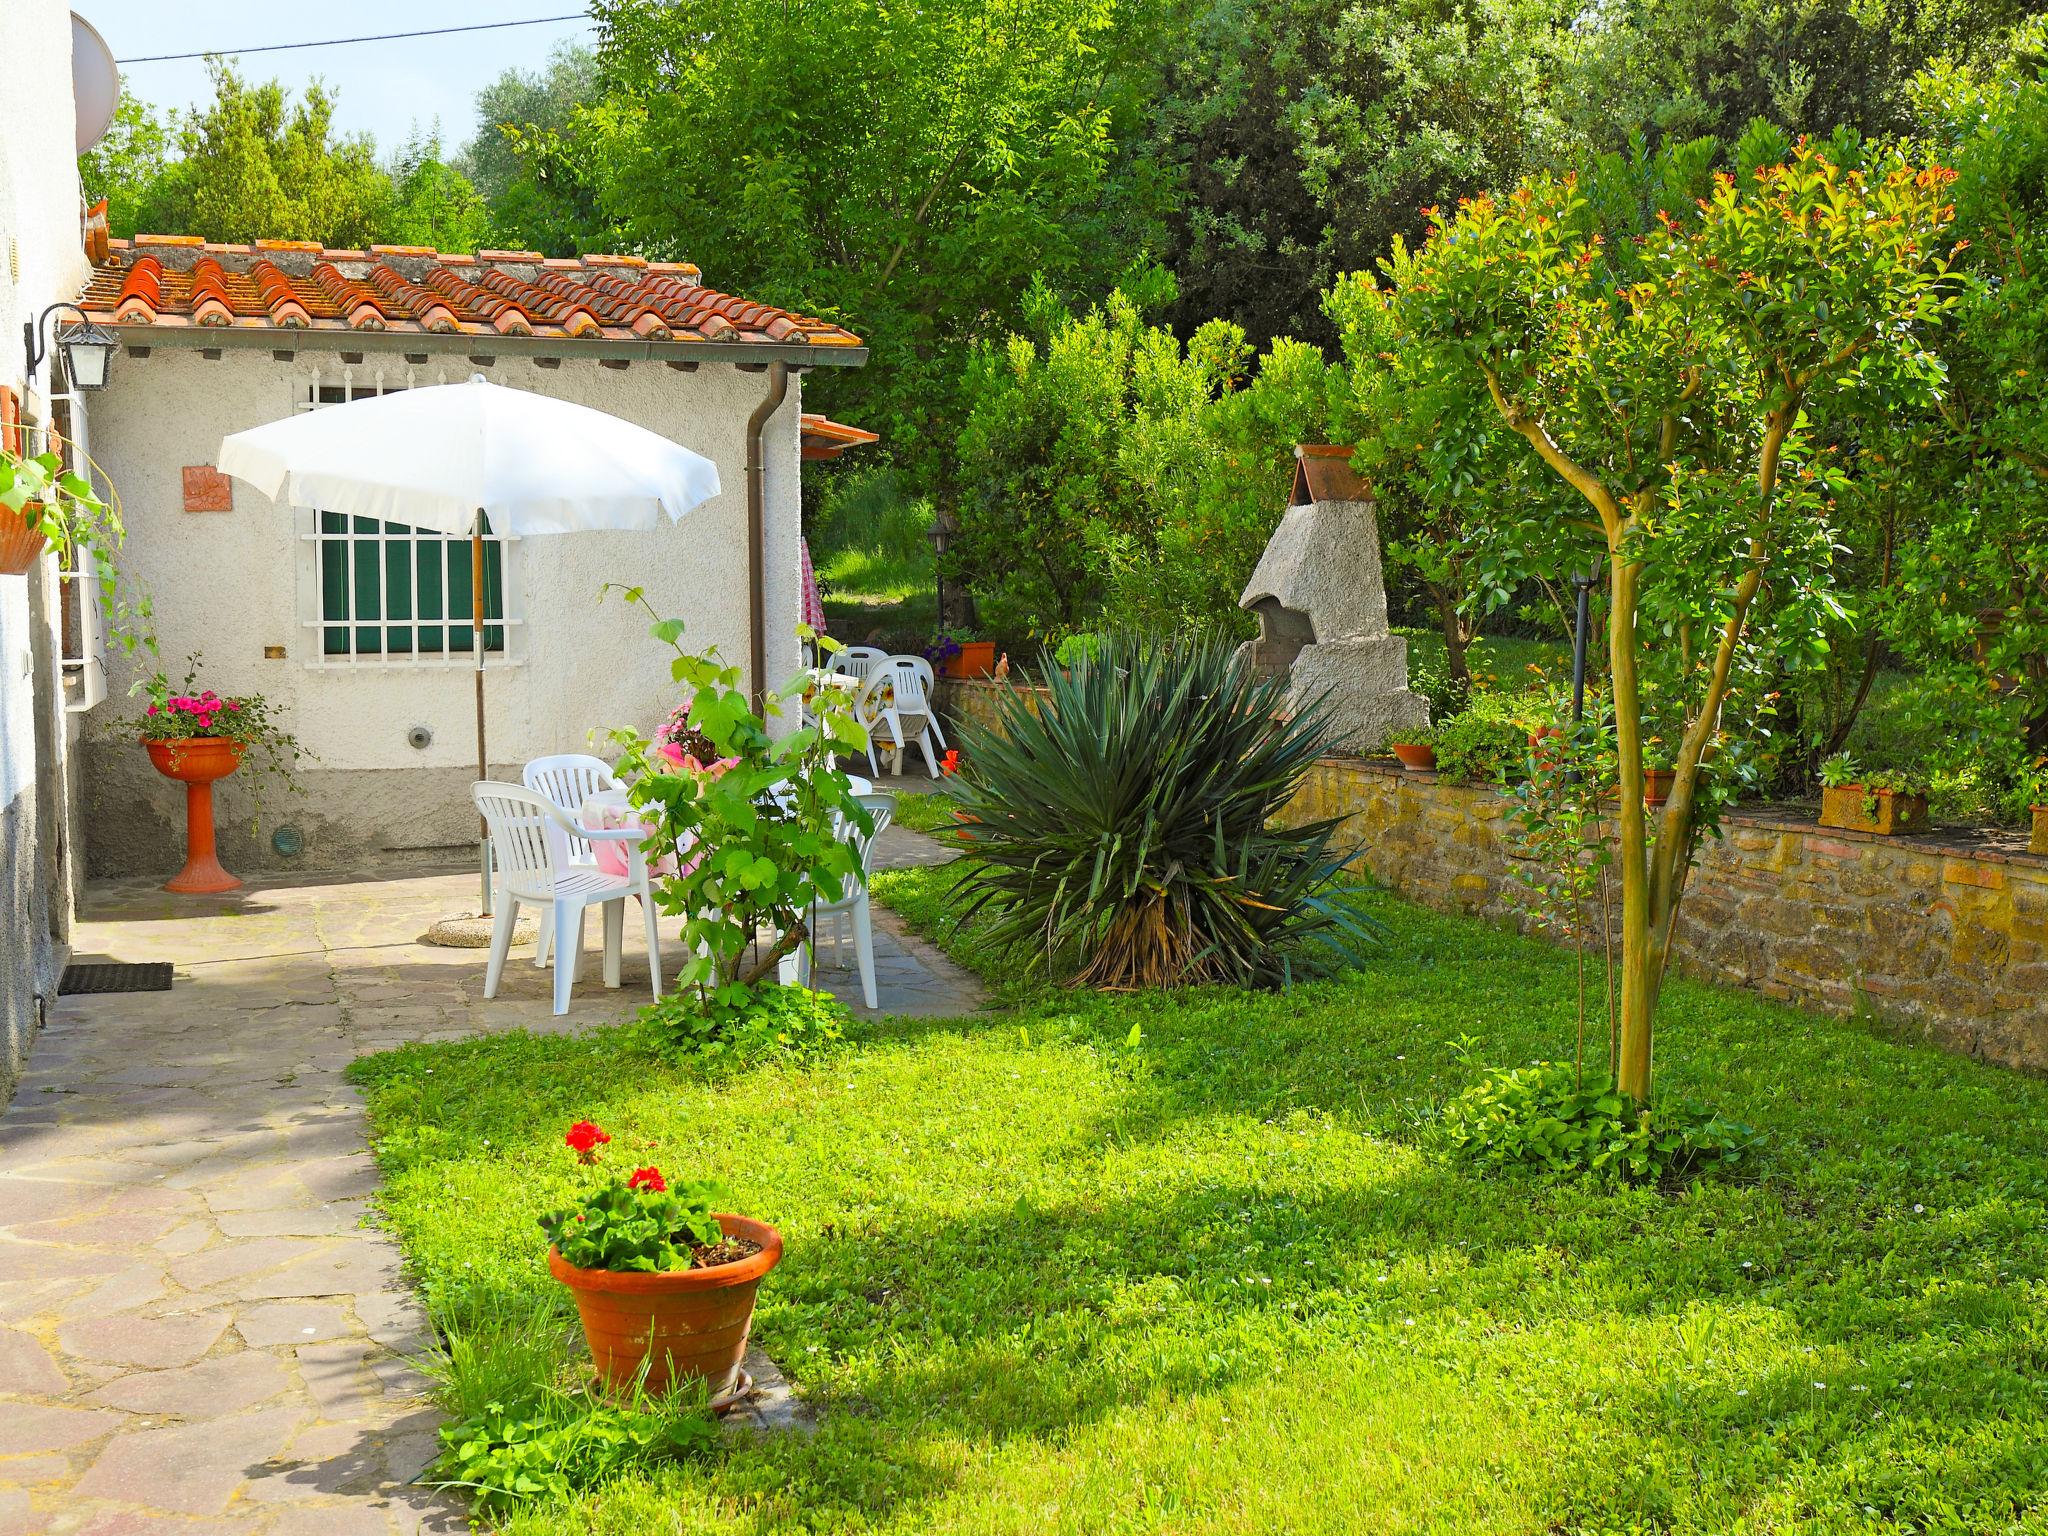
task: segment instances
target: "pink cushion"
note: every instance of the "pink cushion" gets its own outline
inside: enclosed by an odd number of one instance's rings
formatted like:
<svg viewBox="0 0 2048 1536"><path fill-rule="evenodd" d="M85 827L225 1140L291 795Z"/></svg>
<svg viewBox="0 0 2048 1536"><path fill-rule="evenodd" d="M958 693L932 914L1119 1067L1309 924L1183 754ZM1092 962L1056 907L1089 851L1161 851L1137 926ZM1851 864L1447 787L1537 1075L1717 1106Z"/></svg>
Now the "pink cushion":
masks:
<svg viewBox="0 0 2048 1536"><path fill-rule="evenodd" d="M592 830L610 830L637 825L651 832L659 828L659 819L655 812L612 804L585 804L581 812L581 825ZM624 877L630 871L628 845L622 841L602 840L591 844L597 868L613 877ZM665 854L653 862L651 872L657 879L672 876L677 868L674 856Z"/></svg>

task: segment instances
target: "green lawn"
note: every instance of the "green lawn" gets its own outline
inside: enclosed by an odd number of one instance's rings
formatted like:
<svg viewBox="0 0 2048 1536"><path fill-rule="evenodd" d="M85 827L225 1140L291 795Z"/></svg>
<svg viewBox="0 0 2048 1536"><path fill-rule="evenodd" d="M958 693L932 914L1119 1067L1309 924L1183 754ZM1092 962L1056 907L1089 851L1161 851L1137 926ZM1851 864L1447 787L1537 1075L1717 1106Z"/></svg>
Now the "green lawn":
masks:
<svg viewBox="0 0 2048 1536"><path fill-rule="evenodd" d="M1568 962L1544 944L1379 898L1391 941L1361 973L1273 998L1222 991L1116 998L1037 992L1010 978L1001 1010L972 1020L867 1024L824 1066L762 1069L721 1082L637 1055L618 1033L576 1041L511 1037L402 1050L361 1063L387 1181L384 1205L434 1312L451 1322L557 1306L532 1218L568 1186L563 1126L590 1115L614 1132L618 1157L728 1180L740 1208L778 1223L790 1249L763 1291L757 1334L820 1411L817 1436L741 1446L518 1519L518 1532L1016 1532L2011 1532L2048 1530L2048 1316L2042 1310L2048 1085L1740 995L1672 984L1659 1057L1663 1089L1700 1095L1767 1129L1774 1147L1762 1180L1666 1192L1475 1175L1427 1151L1419 1135L1434 1105L1474 1076L1446 1043L1470 1035L1492 1062L1570 1053ZM943 871L885 876L885 897L927 929L946 911Z"/></svg>

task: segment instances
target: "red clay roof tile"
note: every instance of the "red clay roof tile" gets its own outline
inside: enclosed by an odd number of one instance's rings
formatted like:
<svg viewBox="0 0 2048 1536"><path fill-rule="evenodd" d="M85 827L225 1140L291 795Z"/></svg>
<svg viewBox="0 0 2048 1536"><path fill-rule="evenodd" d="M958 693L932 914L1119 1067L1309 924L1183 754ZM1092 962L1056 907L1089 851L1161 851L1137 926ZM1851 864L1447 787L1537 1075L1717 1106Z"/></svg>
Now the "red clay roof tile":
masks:
<svg viewBox="0 0 2048 1536"><path fill-rule="evenodd" d="M139 236L133 241L110 241L79 304L103 324L164 327L230 325L262 329L507 334L572 341L716 342L860 347L860 338L835 324L704 288L694 264L598 254L572 259L502 251L442 255L427 247L377 246L370 252L332 250L308 242L267 240L245 245L209 245L194 236Z"/></svg>

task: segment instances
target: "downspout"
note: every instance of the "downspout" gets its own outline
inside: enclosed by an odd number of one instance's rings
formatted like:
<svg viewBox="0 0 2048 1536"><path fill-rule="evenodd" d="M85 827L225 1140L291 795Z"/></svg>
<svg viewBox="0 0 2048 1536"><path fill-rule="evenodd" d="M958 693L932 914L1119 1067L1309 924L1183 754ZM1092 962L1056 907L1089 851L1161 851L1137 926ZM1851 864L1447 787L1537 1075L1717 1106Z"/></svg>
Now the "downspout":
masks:
<svg viewBox="0 0 2048 1536"><path fill-rule="evenodd" d="M749 566L750 640L749 689L754 710L760 711L765 693L765 508L763 432L767 423L787 398L789 370L787 363L779 360L769 363L769 391L748 419L746 443L746 476Z"/></svg>

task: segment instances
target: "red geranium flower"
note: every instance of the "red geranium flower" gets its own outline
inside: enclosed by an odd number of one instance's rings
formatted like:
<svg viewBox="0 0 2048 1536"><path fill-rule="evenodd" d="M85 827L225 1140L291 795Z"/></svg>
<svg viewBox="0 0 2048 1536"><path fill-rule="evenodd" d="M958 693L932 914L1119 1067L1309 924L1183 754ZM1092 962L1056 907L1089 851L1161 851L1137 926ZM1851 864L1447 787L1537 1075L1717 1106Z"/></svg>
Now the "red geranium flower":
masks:
<svg viewBox="0 0 2048 1536"><path fill-rule="evenodd" d="M579 1163L595 1163L597 1156L597 1148L611 1141L610 1136L599 1128L594 1122L584 1120L573 1123L564 1137L565 1142L577 1155Z"/></svg>
<svg viewBox="0 0 2048 1536"><path fill-rule="evenodd" d="M637 1169L628 1180L628 1189L642 1189L655 1193L665 1193L668 1187L663 1177L657 1168L650 1166Z"/></svg>

